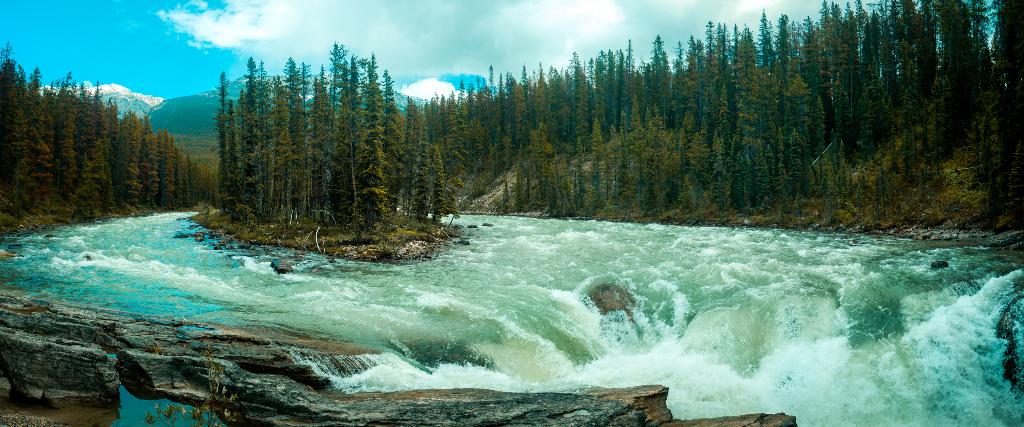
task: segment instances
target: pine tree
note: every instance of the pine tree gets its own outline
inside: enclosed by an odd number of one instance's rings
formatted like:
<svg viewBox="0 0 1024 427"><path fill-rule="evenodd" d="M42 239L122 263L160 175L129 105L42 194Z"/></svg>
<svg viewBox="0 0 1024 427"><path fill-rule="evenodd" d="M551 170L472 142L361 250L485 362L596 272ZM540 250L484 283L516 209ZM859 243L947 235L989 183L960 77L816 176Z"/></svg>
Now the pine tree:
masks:
<svg viewBox="0 0 1024 427"><path fill-rule="evenodd" d="M357 165L356 186L357 190L356 211L359 215L358 228L361 232L365 233L385 224L390 220L391 211L385 171L388 167L385 158L383 145L386 135L385 127L384 102L377 78L377 66L375 56L371 56L370 60L365 64L366 76L363 91L365 99L364 106L360 112L361 126L360 133L362 142L357 149Z"/></svg>

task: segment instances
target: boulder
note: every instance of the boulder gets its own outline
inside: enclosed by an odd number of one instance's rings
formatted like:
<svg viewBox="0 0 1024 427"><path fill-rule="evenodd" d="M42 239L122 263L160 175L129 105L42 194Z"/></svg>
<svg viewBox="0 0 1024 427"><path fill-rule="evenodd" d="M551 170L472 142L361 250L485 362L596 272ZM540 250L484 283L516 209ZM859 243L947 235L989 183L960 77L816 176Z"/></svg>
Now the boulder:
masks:
<svg viewBox="0 0 1024 427"><path fill-rule="evenodd" d="M931 263L930 266L933 269L943 269L949 267L949 265L948 261L942 260L936 260Z"/></svg>
<svg viewBox="0 0 1024 427"><path fill-rule="evenodd" d="M17 256L13 253L0 249L0 259L8 259Z"/></svg>
<svg viewBox="0 0 1024 427"><path fill-rule="evenodd" d="M675 421L662 425L666 427L769 427L797 427L796 418L783 413L773 414L762 414L752 414L740 416L703 419L697 419L681 421Z"/></svg>
<svg viewBox="0 0 1024 427"><path fill-rule="evenodd" d="M180 231L176 233L175 233L173 237L173 238L177 239L194 238L194 233L189 232L185 231Z"/></svg>
<svg viewBox="0 0 1024 427"><path fill-rule="evenodd" d="M467 228L470 229L475 229L479 227L476 225L468 225Z"/></svg>
<svg viewBox="0 0 1024 427"><path fill-rule="evenodd" d="M614 311L623 311L631 321L633 318L633 311L635 304L635 298L621 285L614 283L603 283L590 288L587 292L587 296L597 309L602 316Z"/></svg>
<svg viewBox="0 0 1024 427"><path fill-rule="evenodd" d="M631 407L644 413L646 420L650 423L662 424L672 420L672 415L666 404L669 388L662 386L641 386L623 389L615 389L601 388L589 390L588 394L604 399L615 400L625 403Z"/></svg>
<svg viewBox="0 0 1024 427"><path fill-rule="evenodd" d="M207 239L204 233L200 232L197 232L193 234L194 240L197 242L201 242Z"/></svg>
<svg viewBox="0 0 1024 427"><path fill-rule="evenodd" d="M463 245L470 245L470 242L467 240L463 240L465 239L456 241L456 244Z"/></svg>
<svg viewBox="0 0 1024 427"><path fill-rule="evenodd" d="M281 274L292 273L293 269L292 265L286 260L276 258L271 261L271 267L276 273Z"/></svg>
<svg viewBox="0 0 1024 427"><path fill-rule="evenodd" d="M9 382L12 395L56 407L75 405L106 407L111 405L118 400L118 377L114 368L115 361L97 346L79 342L28 334L6 328L0 328L0 368Z"/></svg>
<svg viewBox="0 0 1024 427"><path fill-rule="evenodd" d="M482 223L481 225L485 227L493 227L494 225L490 223Z"/></svg>

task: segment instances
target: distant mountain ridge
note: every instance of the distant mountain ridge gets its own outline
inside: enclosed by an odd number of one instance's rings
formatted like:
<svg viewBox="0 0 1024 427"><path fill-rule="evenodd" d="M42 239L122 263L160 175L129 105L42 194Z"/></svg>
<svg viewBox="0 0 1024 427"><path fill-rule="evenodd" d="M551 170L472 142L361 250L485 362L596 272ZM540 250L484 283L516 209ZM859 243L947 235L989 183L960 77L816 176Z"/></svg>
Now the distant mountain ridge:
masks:
<svg viewBox="0 0 1024 427"><path fill-rule="evenodd" d="M119 112L124 113L131 111L138 115L143 116L148 114L155 108L162 104L165 100L165 98L135 92L128 88L117 83L102 84L97 86L87 81L82 83L88 92L98 90L101 98L105 102L111 102L117 106Z"/></svg>

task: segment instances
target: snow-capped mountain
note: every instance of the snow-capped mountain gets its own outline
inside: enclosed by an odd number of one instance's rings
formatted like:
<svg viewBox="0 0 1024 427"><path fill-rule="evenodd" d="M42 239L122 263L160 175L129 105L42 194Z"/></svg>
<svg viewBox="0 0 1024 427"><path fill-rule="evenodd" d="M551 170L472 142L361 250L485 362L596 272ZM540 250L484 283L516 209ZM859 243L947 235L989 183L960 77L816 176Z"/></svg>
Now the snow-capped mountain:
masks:
<svg viewBox="0 0 1024 427"><path fill-rule="evenodd" d="M131 111L139 115L148 115L154 108L163 103L165 99L161 97L137 93L124 86L113 83L95 86L88 82L83 82L89 92L98 88L101 98L105 101L114 103L122 114Z"/></svg>

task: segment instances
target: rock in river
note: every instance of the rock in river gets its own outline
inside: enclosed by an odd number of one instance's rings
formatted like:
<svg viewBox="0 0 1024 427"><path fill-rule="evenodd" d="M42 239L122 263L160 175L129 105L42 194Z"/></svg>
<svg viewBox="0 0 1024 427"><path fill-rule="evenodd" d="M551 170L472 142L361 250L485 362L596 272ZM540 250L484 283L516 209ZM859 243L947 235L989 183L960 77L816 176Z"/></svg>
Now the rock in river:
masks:
<svg viewBox="0 0 1024 427"><path fill-rule="evenodd" d="M0 259L5 259L12 258L16 256L14 253L8 252L4 250L0 249Z"/></svg>
<svg viewBox="0 0 1024 427"><path fill-rule="evenodd" d="M615 311L623 311L631 321L633 318L633 309L635 305L635 298L621 285L614 283L603 283L593 287L587 292L587 296L602 315Z"/></svg>
<svg viewBox="0 0 1024 427"><path fill-rule="evenodd" d="M293 269L292 265L286 260L280 259L273 259L271 262L271 267L276 273L281 274L292 273Z"/></svg>
<svg viewBox="0 0 1024 427"><path fill-rule="evenodd" d="M930 265L932 269L941 269L949 267L949 265L948 261L942 260L936 260L938 261L933 261Z"/></svg>

